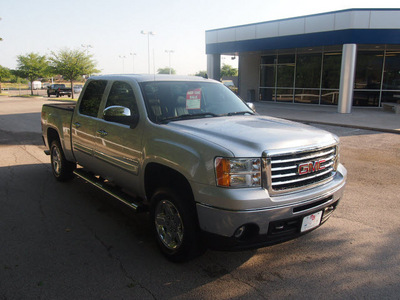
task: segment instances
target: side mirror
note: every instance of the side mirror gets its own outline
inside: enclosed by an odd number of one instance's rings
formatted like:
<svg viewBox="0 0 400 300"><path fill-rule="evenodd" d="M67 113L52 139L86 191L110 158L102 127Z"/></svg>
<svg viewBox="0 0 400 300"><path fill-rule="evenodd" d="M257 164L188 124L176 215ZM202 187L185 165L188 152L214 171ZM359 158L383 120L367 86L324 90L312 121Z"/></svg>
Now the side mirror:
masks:
<svg viewBox="0 0 400 300"><path fill-rule="evenodd" d="M254 103L250 102L246 102L247 106L252 110L255 112L256 112L256 109Z"/></svg>
<svg viewBox="0 0 400 300"><path fill-rule="evenodd" d="M136 127L137 124L139 120L139 116L136 114L132 115L130 109L126 107L120 106L111 106L106 108L103 112L103 116L106 121L119 123L123 124L128 125L132 128Z"/></svg>

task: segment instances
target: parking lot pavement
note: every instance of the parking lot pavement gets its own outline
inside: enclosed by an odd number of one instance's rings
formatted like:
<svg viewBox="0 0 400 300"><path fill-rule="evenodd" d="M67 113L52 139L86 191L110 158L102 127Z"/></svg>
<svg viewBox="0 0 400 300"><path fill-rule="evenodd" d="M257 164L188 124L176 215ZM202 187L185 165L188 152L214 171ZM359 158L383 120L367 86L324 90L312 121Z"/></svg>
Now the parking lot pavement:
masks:
<svg viewBox="0 0 400 300"><path fill-rule="evenodd" d="M232 252L207 251L203 256L184 264L174 264L167 261L160 254L155 243L145 214L135 215L80 179L64 184L55 181L52 176L48 157L44 155L37 123L40 119L40 104L31 99L7 100L0 98L0 299L186 299L342 299L397 299L400 292L400 238L400 208L398 204L400 169L400 135L351 128L316 125L341 136L341 160L348 170L348 182L344 197L331 219L320 228L298 239L282 244L250 251Z"/></svg>

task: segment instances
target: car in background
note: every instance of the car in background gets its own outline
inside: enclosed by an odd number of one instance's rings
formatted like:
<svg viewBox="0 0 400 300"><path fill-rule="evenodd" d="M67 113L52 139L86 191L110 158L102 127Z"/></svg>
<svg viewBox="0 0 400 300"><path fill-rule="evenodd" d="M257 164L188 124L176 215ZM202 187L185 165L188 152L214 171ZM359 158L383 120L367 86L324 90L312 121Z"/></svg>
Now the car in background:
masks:
<svg viewBox="0 0 400 300"><path fill-rule="evenodd" d="M82 90L83 86L81 85L74 85L73 89L74 93L80 93Z"/></svg>

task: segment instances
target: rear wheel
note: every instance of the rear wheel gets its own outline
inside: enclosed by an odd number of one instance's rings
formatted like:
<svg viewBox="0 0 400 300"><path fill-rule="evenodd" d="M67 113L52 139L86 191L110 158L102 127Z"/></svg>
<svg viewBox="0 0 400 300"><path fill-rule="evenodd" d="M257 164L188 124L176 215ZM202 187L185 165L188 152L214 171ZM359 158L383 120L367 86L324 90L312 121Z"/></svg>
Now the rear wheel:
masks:
<svg viewBox="0 0 400 300"><path fill-rule="evenodd" d="M197 216L194 203L191 196L186 193L180 192L180 193L168 188L160 188L154 194L152 198L151 215L151 220L153 224L153 229L161 252L170 260L176 262L180 262L187 261L201 254L206 249L201 245L200 238L200 232L198 225Z"/></svg>
<svg viewBox="0 0 400 300"><path fill-rule="evenodd" d="M71 162L67 161L65 157L62 149L60 144L58 140L53 140L50 147L51 165L53 174L58 181L65 181L69 180L73 178L73 172L76 167L76 164Z"/></svg>

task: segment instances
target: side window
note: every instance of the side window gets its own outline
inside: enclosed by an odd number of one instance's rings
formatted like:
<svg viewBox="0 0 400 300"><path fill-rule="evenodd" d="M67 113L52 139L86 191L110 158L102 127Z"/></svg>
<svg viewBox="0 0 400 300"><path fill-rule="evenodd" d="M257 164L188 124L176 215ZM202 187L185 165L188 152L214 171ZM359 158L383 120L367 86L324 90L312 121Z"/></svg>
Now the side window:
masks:
<svg viewBox="0 0 400 300"><path fill-rule="evenodd" d="M102 97L108 81L102 80L96 81L91 81L86 88L85 92L81 101L79 108L79 113L93 117L97 117L98 112Z"/></svg>
<svg viewBox="0 0 400 300"><path fill-rule="evenodd" d="M106 103L106 108L112 106L121 106L129 108L131 111L132 115L137 113L138 112L135 98L133 91L131 87L128 83L119 81L115 81L112 86Z"/></svg>

